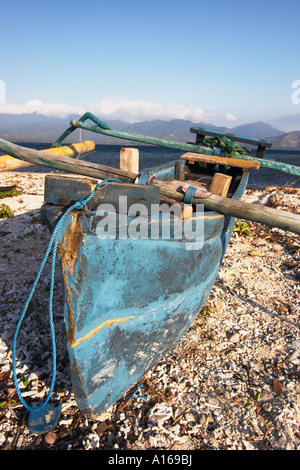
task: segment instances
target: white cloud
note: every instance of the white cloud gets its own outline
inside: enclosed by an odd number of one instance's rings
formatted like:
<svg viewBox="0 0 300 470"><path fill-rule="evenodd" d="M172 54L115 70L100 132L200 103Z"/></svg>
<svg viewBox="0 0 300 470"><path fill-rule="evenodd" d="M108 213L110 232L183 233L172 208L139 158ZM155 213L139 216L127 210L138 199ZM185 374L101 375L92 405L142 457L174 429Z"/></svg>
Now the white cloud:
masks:
<svg viewBox="0 0 300 470"><path fill-rule="evenodd" d="M300 113L298 112L294 112L296 113L293 113L275 117L269 120L269 123L277 128L285 132L289 132L293 131L300 130ZM298 105L298 106L300 110L300 105Z"/></svg>
<svg viewBox="0 0 300 470"><path fill-rule="evenodd" d="M105 120L120 119L132 123L147 120L160 119L164 120L179 119L185 119L197 122L203 121L220 124L237 120L231 113L215 113L207 112L202 108L185 104L167 105L139 100L134 101L119 97L108 97L94 104L87 106L73 106L56 103L44 103L37 99L31 100L21 105L11 104L13 103L0 104L0 113L17 114L28 114L36 112L48 116L55 116L63 118L76 114L82 115L87 111L91 112L101 119Z"/></svg>
<svg viewBox="0 0 300 470"><path fill-rule="evenodd" d="M75 113L85 113L85 108L81 108L62 104L54 103L42 103L39 99L35 99L28 101L24 104L18 105L11 103L0 104L0 113L15 114L25 114L38 113L47 116L54 116L63 118Z"/></svg>
<svg viewBox="0 0 300 470"><path fill-rule="evenodd" d="M164 120L179 119L189 119L196 122L201 121L232 121L236 119L234 116L229 113L224 114L210 113L206 112L202 108L185 104L167 105L149 102L141 100L134 101L116 97L111 97L102 100L94 105L90 106L90 111L98 116L108 119L122 119L130 123L146 120L160 119Z"/></svg>

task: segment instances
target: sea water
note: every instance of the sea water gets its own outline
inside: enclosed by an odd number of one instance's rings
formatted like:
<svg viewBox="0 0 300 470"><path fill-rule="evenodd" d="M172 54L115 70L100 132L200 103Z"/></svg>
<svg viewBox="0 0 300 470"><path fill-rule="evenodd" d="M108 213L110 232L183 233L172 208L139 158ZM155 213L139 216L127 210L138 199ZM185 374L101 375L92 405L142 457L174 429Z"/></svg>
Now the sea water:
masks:
<svg viewBox="0 0 300 470"><path fill-rule="evenodd" d="M171 149L164 147L159 147L147 145L139 145L139 143L134 143L131 145L124 144L122 145L96 144L95 151L83 154L78 157L82 160L116 168L119 168L120 158L120 150L124 147L133 147L139 149L139 166L141 171L178 159L183 155L184 151ZM279 161L293 165L300 166L300 151L288 150L266 150L264 159ZM39 150L43 150L51 147L51 144L47 143L33 143L18 143L19 146L30 147ZM16 171L35 172L39 172L52 171L52 169L35 165L30 167L26 167ZM253 152L253 156L255 156L255 152Z"/></svg>

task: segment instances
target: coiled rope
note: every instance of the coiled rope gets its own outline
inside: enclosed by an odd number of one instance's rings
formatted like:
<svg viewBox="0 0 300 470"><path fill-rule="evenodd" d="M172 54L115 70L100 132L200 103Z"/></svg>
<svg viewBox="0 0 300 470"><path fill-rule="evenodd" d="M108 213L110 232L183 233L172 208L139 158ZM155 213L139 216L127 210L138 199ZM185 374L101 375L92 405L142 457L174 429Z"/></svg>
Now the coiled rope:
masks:
<svg viewBox="0 0 300 470"><path fill-rule="evenodd" d="M65 219L69 213L75 209L85 209L88 201L92 198L95 193L104 183L113 181L121 183L121 180L110 178L102 181L96 186L90 195L83 200L80 199L67 209L65 213L62 215L54 229L38 272L27 300L24 307L15 331L13 341L13 379L18 396L21 402L26 409L32 412L36 412L43 409L49 401L54 388L56 373L56 350L55 333L52 308L54 284L55 264L59 236ZM44 402L39 406L33 408L27 404L22 395L18 383L16 368L16 347L18 334L29 304L31 300L44 267L53 246L53 249L51 267L50 290L49 297L49 320L51 336L52 350L52 377L49 392Z"/></svg>

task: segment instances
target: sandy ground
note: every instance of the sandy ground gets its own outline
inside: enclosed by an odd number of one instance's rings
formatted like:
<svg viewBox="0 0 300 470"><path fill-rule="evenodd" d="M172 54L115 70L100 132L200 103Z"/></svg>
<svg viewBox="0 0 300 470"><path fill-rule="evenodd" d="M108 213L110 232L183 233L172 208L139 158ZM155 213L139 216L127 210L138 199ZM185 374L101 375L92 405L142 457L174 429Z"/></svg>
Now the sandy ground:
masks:
<svg viewBox="0 0 300 470"><path fill-rule="evenodd" d="M125 397L112 407L96 421L86 419L77 408L72 391L69 374L59 272L57 272L54 310L57 335L57 365L56 394L63 403L62 415L55 429L46 435L39 436L30 433L26 425L27 412L17 398L11 375L12 357L12 339L16 325L49 241L49 233L41 218L40 209L43 199L44 174L8 172L0 174L0 187L15 185L24 190L21 194L0 200L14 212L13 217L0 220L1 245L0 312L0 448L5 450L18 449L64 449L186 450L300 450L300 425L299 375L300 355L299 320L300 289L299 284L299 236L249 222L252 237L233 235L222 266L205 308L174 350L143 378L141 388L133 398ZM47 302L49 287L49 268L41 277L36 295L33 299L19 336L22 350L17 374L24 376L31 385L22 391L26 399L45 396L51 373L51 347L49 340L47 317ZM278 209L300 213L298 183L277 173L272 180L263 171L260 178L252 179L244 197L245 201L274 206Z"/></svg>

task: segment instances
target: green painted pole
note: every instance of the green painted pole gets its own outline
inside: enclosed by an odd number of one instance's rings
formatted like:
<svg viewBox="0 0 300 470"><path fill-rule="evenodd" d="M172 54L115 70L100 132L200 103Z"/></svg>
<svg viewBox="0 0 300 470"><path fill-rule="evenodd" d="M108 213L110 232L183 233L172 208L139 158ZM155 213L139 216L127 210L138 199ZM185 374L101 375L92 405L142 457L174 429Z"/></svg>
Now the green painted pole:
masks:
<svg viewBox="0 0 300 470"><path fill-rule="evenodd" d="M246 155L242 155L237 158L253 161L259 161L261 167L267 168L279 171L290 174L296 176L300 176L300 166L298 166L287 164L282 162L278 162L273 160L260 159Z"/></svg>
<svg viewBox="0 0 300 470"><path fill-rule="evenodd" d="M52 146L54 147L61 145L62 141L67 137L77 128L81 128L93 132L117 138L140 142L153 145L162 146L187 152L209 155L221 155L220 149L213 149L195 144L190 144L166 140L148 136L111 130L109 126L90 112L86 112L79 120L71 120L70 126L57 140ZM239 159L251 160L260 162L260 167L269 168L296 176L300 176L300 167L270 160L261 159L247 155L239 155ZM96 125L91 125L84 122L89 119Z"/></svg>
<svg viewBox="0 0 300 470"><path fill-rule="evenodd" d="M155 145L181 150L185 152L190 152L208 155L216 154L217 156L218 153L212 149L194 144L190 144L172 141L136 134L123 132L124 131L115 131L108 128L100 127L100 125L91 125L79 120L71 120L69 130L72 131L72 129L79 128L113 137ZM261 167L272 169L296 176L300 176L300 166L291 165L280 162L252 157L247 155L239 155L238 158L246 160L259 161Z"/></svg>
<svg viewBox="0 0 300 470"><path fill-rule="evenodd" d="M202 153L208 155L213 155L213 149L206 147L202 147L196 146L192 144L187 144L180 142L171 141L148 136L120 131L116 131L109 129L105 129L96 125L92 125L84 123L79 120L71 120L70 124L75 128L81 128L89 131L98 133L117 138L134 141L140 142L153 145L162 146L174 149L185 151L195 152L197 148L197 153ZM219 153L214 152L214 154L218 154Z"/></svg>

